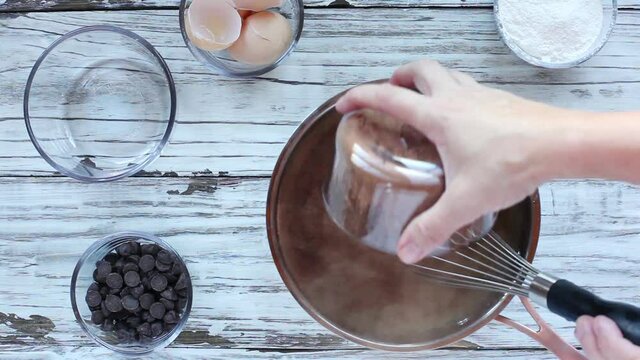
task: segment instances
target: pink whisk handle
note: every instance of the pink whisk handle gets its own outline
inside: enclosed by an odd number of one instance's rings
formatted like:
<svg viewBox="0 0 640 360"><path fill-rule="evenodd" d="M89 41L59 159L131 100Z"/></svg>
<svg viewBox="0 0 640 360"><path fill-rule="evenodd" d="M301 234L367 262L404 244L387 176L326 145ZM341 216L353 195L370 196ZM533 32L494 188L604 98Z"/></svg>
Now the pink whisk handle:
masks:
<svg viewBox="0 0 640 360"><path fill-rule="evenodd" d="M587 360L580 352L564 340L544 321L535 309L529 299L523 297L519 297L525 308L529 313L537 324L539 328L537 331L504 316L499 315L496 320L517 330L529 336L544 346L561 360Z"/></svg>

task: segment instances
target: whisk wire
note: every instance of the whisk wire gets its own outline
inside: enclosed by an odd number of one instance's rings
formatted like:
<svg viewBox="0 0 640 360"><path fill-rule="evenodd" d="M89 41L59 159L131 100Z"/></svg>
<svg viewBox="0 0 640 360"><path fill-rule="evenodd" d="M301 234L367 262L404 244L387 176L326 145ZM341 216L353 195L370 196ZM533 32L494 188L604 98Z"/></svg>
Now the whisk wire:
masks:
<svg viewBox="0 0 640 360"><path fill-rule="evenodd" d="M497 282L472 276L465 275L428 267L421 265L414 265L413 268L419 268L418 272L421 274L426 276L430 279L444 284L476 289L489 290L512 293L512 294L526 296L527 292L524 290L507 283L502 284Z"/></svg>
<svg viewBox="0 0 640 360"><path fill-rule="evenodd" d="M433 280L450 285L476 289L490 290L523 296L527 296L531 283L538 274L538 270L520 256L505 242L496 234L492 232L481 239L466 247L457 249L450 253L470 263L469 266L441 256L433 256L432 259L453 267L458 270L450 271L436 267L417 264L413 265L415 270ZM459 273L460 269L470 274Z"/></svg>

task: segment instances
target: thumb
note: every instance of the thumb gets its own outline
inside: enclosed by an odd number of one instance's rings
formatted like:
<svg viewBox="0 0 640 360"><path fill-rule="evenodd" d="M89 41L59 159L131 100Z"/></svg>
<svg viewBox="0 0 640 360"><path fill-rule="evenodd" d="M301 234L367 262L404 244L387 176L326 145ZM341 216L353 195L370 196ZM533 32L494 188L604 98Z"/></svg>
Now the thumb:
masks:
<svg viewBox="0 0 640 360"><path fill-rule="evenodd" d="M482 210L479 205L481 201L471 201L473 195L469 195L469 185L463 182L455 182L447 188L439 200L429 209L412 220L404 231L398 244L397 253L401 260L406 263L415 263L428 255L450 238L453 233L482 215Z"/></svg>
<svg viewBox="0 0 640 360"><path fill-rule="evenodd" d="M635 346L628 340L623 337L621 332L615 323L610 319L604 316L598 316L594 319L593 328L597 345L601 353L608 359L627 360L640 359L640 347Z"/></svg>

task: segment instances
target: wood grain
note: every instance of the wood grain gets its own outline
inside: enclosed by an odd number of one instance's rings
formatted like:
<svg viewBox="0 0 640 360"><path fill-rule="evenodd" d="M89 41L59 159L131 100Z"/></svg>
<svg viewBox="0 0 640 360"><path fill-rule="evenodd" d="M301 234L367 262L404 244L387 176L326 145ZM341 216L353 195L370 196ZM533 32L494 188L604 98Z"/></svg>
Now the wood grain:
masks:
<svg viewBox="0 0 640 360"><path fill-rule="evenodd" d="M490 9L445 10L441 9L308 9L304 34L297 50L281 67L259 79L231 79L212 72L194 59L185 47L179 31L176 11L110 11L33 13L0 15L3 38L0 69L0 175L50 175L54 170L40 158L28 138L22 117L23 90L31 66L47 45L63 34L77 27L94 24L111 24L134 30L154 44L167 61L173 73L178 92L178 122L169 145L161 158L146 169L188 175L199 170L227 171L234 175L268 176L283 145L299 123L326 99L347 88L366 81L390 76L394 68L404 63L428 57L439 60L448 66L468 72L485 83L534 99L568 107L596 110L637 109L640 90L640 12L624 11L620 13L619 22L610 41L598 56L578 68L560 71L548 71L529 66L513 56L499 39Z"/></svg>
<svg viewBox="0 0 640 360"><path fill-rule="evenodd" d="M88 1L74 0L5 0L0 5L0 12L48 11L74 10L123 9L155 9L178 8L180 1L176 0L92 0ZM419 8L434 7L492 7L493 0L304 0L305 7L319 7L340 8L361 7ZM624 9L635 9L640 8L640 2L636 0L618 0L619 8Z"/></svg>
<svg viewBox="0 0 640 360"><path fill-rule="evenodd" d="M536 349L528 350L490 350L481 352L470 350L438 350L427 352L409 353L393 353L360 349L338 350L300 351L288 351L284 352L264 350L238 349L223 349L169 348L141 358L146 359L171 360L185 360L204 359L208 360L245 359L257 360L268 359L300 359L319 360L352 359L376 360L381 358L388 359L432 359L441 360L445 359L468 360L510 359L519 360L551 360L556 358L552 355ZM25 354L0 351L0 359L13 360L39 359L55 360L78 359L97 356L103 356L108 358L126 360L130 357L118 356L105 350L89 346L84 346L79 348L69 347L58 347L54 349L44 348L36 348Z"/></svg>
<svg viewBox="0 0 640 360"><path fill-rule="evenodd" d="M194 308L186 330L173 346L188 349L264 349L313 350L360 349L356 345L336 337L316 323L301 309L283 285L272 262L265 232L264 210L268 179L201 178L132 178L109 184L83 184L64 178L4 178L0 202L0 264L0 285L0 350L13 351L50 346L50 351L63 351L71 347L83 347L90 344L74 320L69 301L70 276L78 258L93 241L115 231L138 230L153 233L171 243L185 258L192 274L195 287ZM634 280L640 276L640 213L636 205L640 200L640 189L623 184L591 181L563 181L545 185L541 191L543 215L541 240L535 266L558 276L564 276L609 298L640 304L640 283ZM493 322L457 346L490 350L517 348L541 349L539 345L513 330ZM542 314L568 340L573 341L573 325L542 309ZM504 314L529 325L533 322L515 301ZM169 195L184 192L191 187L191 195ZM548 354L536 352L542 358L548 358Z"/></svg>

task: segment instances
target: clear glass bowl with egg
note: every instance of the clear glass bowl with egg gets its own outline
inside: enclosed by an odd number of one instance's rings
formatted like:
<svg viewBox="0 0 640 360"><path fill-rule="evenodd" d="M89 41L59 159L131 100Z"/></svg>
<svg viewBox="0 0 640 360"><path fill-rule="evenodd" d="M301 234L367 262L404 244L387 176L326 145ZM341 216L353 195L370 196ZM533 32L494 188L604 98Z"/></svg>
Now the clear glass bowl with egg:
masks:
<svg viewBox="0 0 640 360"><path fill-rule="evenodd" d="M494 3L494 15L501 38L514 54L530 64L541 67L552 69L561 69L574 67L588 60L598 53L607 42L613 30L617 16L617 0L600 0L603 11L603 20L599 29L599 33L591 45L574 58L561 61L552 61L526 50L521 46L510 36L501 16L501 4L505 2L504 0L496 0Z"/></svg>
<svg viewBox="0 0 640 360"><path fill-rule="evenodd" d="M197 0L181 0L179 15L180 26L183 39L194 57L212 69L228 76L246 77L257 76L273 70L289 55L296 45L302 33L304 14L303 0L221 0L217 1Z"/></svg>

